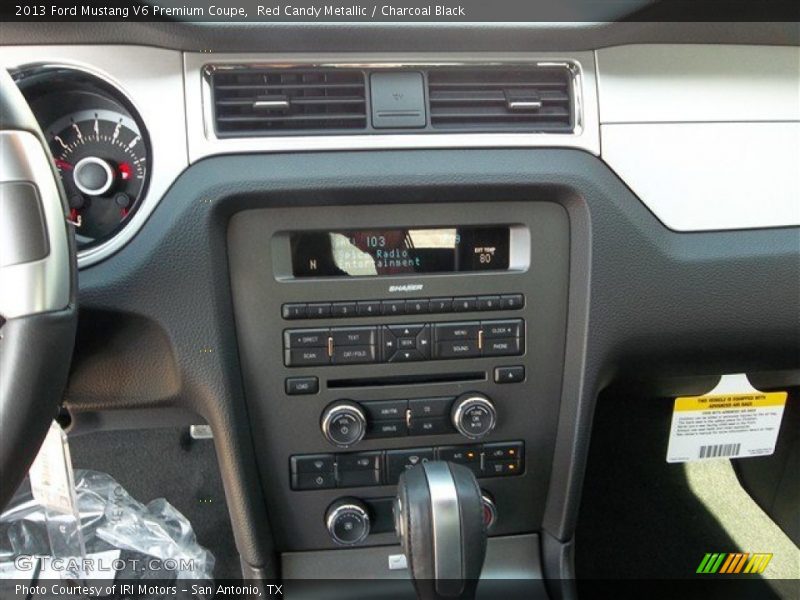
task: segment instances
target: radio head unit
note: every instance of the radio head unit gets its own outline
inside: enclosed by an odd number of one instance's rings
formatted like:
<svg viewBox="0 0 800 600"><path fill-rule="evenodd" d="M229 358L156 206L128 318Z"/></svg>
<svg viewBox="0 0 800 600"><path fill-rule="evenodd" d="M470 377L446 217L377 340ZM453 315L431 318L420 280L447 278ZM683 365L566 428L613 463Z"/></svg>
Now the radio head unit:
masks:
<svg viewBox="0 0 800 600"><path fill-rule="evenodd" d="M361 229L310 231L293 231L288 233L292 275L297 278L387 276L509 270L511 263L513 226L493 226L472 225L470 226Z"/></svg>

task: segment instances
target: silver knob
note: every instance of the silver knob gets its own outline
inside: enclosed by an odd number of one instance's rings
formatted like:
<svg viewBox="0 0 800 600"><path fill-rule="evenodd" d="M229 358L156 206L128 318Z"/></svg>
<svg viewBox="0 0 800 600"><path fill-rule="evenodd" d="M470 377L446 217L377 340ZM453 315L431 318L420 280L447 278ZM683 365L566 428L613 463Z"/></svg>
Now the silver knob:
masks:
<svg viewBox="0 0 800 600"><path fill-rule="evenodd" d="M370 518L366 505L358 499L352 498L341 498L330 506L326 514L326 526L330 535L335 542L342 545L352 545L360 543L368 536L370 529Z"/></svg>
<svg viewBox="0 0 800 600"><path fill-rule="evenodd" d="M108 191L114 182L114 172L110 164L106 161L94 156L89 156L82 159L76 163L73 169L73 176L74 182L77 188L86 195L95 196L101 195Z"/></svg>
<svg viewBox="0 0 800 600"><path fill-rule="evenodd" d="M491 529L497 519L498 514L496 505L492 497L488 492L481 490L481 496L483 507L483 518L487 531Z"/></svg>
<svg viewBox="0 0 800 600"><path fill-rule="evenodd" d="M489 398L482 394L473 392L461 395L454 403L451 412L452 424L461 434L470 439L480 439L489 434L496 427L497 415L495 408Z"/></svg>
<svg viewBox="0 0 800 600"><path fill-rule="evenodd" d="M344 448L351 446L362 440L366 432L367 422L365 412L357 403L347 400L342 400L329 405L323 412L321 418L321 428L324 436L333 445Z"/></svg>

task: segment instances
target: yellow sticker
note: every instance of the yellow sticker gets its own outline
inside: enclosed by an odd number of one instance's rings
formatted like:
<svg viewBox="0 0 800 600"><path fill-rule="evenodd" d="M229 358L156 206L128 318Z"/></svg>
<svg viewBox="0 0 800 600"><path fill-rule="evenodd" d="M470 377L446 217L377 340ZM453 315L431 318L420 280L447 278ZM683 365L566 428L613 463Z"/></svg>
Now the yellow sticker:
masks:
<svg viewBox="0 0 800 600"><path fill-rule="evenodd" d="M752 387L746 377L742 374L723 377L720 383L711 393L702 396L680 397L675 399L666 461L673 463L718 458L741 458L770 455L774 450L787 398L787 392L761 392Z"/></svg>
<svg viewBox="0 0 800 600"><path fill-rule="evenodd" d="M787 392L772 392L768 393L756 393L732 394L684 397L676 398L674 411L685 411L719 409L734 409L748 407L784 406L787 398Z"/></svg>

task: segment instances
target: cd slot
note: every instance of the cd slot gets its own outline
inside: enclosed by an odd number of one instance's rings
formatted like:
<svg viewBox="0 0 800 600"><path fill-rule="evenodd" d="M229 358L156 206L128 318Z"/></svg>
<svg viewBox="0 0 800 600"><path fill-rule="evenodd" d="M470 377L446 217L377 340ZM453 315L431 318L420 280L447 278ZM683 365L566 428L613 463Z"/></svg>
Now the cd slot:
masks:
<svg viewBox="0 0 800 600"><path fill-rule="evenodd" d="M326 382L329 389L357 388L374 387L403 386L419 384L428 384L484 381L487 377L486 372L482 371L441 374L423 374L390 376L359 378L331 379Z"/></svg>

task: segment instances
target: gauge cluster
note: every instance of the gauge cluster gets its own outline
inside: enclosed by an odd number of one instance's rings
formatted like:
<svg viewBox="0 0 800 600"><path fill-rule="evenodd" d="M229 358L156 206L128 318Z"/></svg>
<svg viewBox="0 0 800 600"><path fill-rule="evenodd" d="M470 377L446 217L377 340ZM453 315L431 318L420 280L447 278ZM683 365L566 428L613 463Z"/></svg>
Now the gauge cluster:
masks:
<svg viewBox="0 0 800 600"><path fill-rule="evenodd" d="M37 67L17 72L15 78L32 109L48 142L68 200L71 219L75 225L79 251L106 241L122 229L141 204L147 189L151 160L150 145L146 130L135 108L120 90L104 80L79 70L59 67Z"/></svg>

